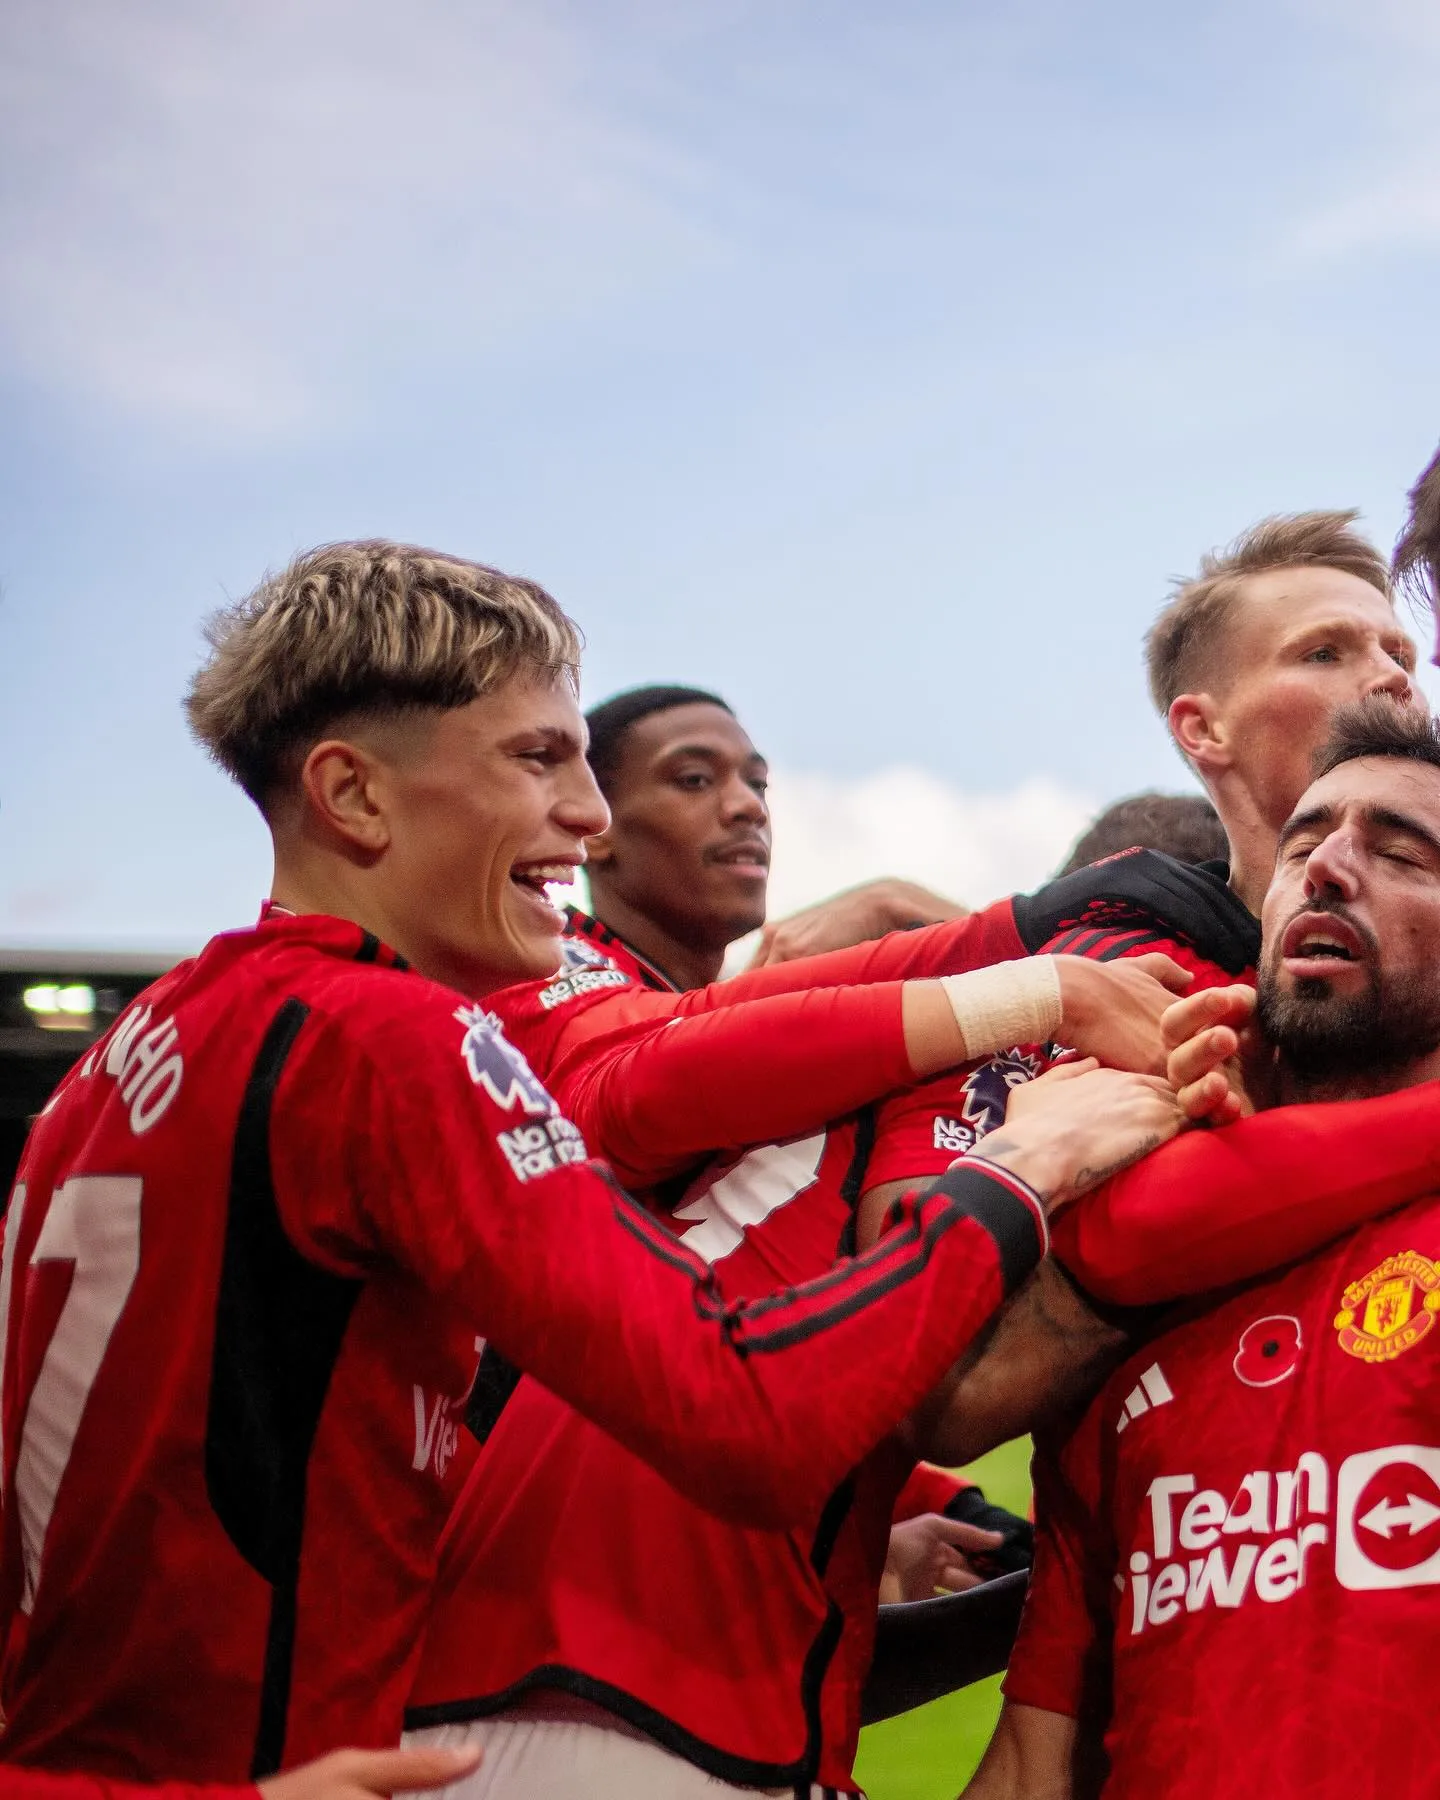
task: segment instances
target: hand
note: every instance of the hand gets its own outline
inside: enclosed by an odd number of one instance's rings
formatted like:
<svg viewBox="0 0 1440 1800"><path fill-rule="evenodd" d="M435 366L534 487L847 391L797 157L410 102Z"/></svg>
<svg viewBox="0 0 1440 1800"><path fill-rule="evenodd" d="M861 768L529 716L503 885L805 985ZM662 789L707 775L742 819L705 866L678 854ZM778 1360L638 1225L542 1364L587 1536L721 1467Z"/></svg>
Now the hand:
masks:
<svg viewBox="0 0 1440 1800"><path fill-rule="evenodd" d="M1187 1119L1216 1125L1228 1124L1255 1111L1242 1064L1242 1050L1251 1043L1256 994L1247 986L1210 989L1169 1006L1161 1021L1162 1037L1168 1051L1167 1074Z"/></svg>
<svg viewBox="0 0 1440 1800"><path fill-rule="evenodd" d="M1194 976L1164 954L1152 953L1103 963L1065 954L1054 957L1060 980L1063 1014L1058 1036L1066 1044L1112 1068L1161 1075L1167 1063L1159 1025L1164 1012L1191 983Z"/></svg>
<svg viewBox="0 0 1440 1800"><path fill-rule="evenodd" d="M956 1593L978 1585L985 1577L971 1565L966 1554L996 1551L1004 1541L1001 1533L951 1519L942 1514L928 1513L892 1526L885 1569L880 1586L880 1601L885 1604L930 1599L938 1588Z"/></svg>
<svg viewBox="0 0 1440 1800"><path fill-rule="evenodd" d="M890 877L856 887L762 928L759 945L748 967L755 968L853 946L893 931L967 916L968 909L934 894L916 884Z"/></svg>
<svg viewBox="0 0 1440 1800"><path fill-rule="evenodd" d="M1009 1092L1006 1121L979 1142L975 1153L1012 1171L1038 1192L1049 1213L1055 1211L1174 1136L1186 1121L1173 1088L1162 1078L1100 1067L1092 1057L1062 1064Z"/></svg>
<svg viewBox="0 0 1440 1800"><path fill-rule="evenodd" d="M463 1779L479 1766L482 1751L478 1747L372 1751L352 1749L340 1750L257 1784L264 1800L369 1800L401 1791L423 1791L442 1787Z"/></svg>

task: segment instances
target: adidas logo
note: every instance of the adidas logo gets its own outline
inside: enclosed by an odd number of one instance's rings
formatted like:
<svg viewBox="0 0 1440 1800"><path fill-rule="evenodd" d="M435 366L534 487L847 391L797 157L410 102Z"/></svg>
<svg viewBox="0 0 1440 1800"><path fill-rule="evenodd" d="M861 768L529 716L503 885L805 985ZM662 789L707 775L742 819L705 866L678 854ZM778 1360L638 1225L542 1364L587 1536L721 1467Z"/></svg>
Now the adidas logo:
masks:
<svg viewBox="0 0 1440 1800"><path fill-rule="evenodd" d="M1116 1433L1123 1432L1129 1423L1153 1408L1172 1402L1174 1395L1157 1361L1142 1373L1137 1384L1128 1395L1116 1424Z"/></svg>

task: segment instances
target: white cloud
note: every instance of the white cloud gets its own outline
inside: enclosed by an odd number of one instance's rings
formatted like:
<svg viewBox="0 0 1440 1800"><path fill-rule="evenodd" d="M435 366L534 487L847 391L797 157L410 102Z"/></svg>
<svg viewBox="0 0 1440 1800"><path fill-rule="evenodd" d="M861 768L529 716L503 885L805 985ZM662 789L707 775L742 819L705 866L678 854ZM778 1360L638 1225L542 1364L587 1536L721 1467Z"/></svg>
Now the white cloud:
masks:
<svg viewBox="0 0 1440 1800"><path fill-rule="evenodd" d="M905 877L972 906L1034 885L1052 872L1096 810L1089 799L1048 779L1033 779L1006 793L978 794L961 791L929 771L898 766L853 780L812 773L781 773L773 778L774 860L770 890L770 915L780 916L858 882L887 874Z"/></svg>
<svg viewBox="0 0 1440 1800"><path fill-rule="evenodd" d="M1030 779L1009 792L978 794L960 790L929 771L902 766L851 779L815 773L772 771L770 794L775 839L768 914L776 919L867 880L888 876L908 878L974 909L1008 893L1028 890L1052 874L1098 809L1090 798L1049 779ZM752 938L733 946L727 966L740 968L749 957ZM569 897L582 907L589 902L579 886Z"/></svg>

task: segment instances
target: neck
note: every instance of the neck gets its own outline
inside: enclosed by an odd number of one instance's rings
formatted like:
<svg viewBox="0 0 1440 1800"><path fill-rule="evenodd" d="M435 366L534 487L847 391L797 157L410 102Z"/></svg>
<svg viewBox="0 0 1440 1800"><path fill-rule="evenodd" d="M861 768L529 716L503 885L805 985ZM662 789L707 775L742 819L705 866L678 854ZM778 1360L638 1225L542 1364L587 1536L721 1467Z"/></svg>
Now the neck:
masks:
<svg viewBox="0 0 1440 1800"><path fill-rule="evenodd" d="M1211 797L1225 829L1230 848L1230 888L1253 915L1258 918L1274 869L1279 827L1264 815L1249 791L1226 776L1217 780L1211 790Z"/></svg>
<svg viewBox="0 0 1440 1800"><path fill-rule="evenodd" d="M1397 1068L1370 1066L1363 1070L1342 1072L1331 1075L1311 1075L1295 1070L1281 1057L1277 1067L1278 1103L1282 1105L1360 1100L1397 1092L1440 1079L1440 1048Z"/></svg>
<svg viewBox="0 0 1440 1800"><path fill-rule="evenodd" d="M706 986L719 978L723 965L726 945L711 949L678 938L652 918L612 893L597 891L592 876L592 909L593 915L682 990Z"/></svg>
<svg viewBox="0 0 1440 1800"><path fill-rule="evenodd" d="M374 935L423 975L474 1000L507 983L468 962L458 962L432 941L419 941L391 911L380 894L350 866L331 858L277 857L270 895L271 902L296 915L317 914L343 919Z"/></svg>

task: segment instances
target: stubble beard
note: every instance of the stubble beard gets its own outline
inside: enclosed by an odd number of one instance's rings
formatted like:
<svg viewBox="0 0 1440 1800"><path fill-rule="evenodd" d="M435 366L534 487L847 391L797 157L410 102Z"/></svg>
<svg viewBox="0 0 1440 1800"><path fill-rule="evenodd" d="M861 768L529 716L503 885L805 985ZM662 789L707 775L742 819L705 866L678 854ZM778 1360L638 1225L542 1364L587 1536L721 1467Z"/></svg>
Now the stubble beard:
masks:
<svg viewBox="0 0 1440 1800"><path fill-rule="evenodd" d="M1328 978L1299 978L1288 991L1280 985L1278 958L1260 971L1257 1018L1266 1039L1277 1049L1282 1088L1290 1099L1351 1098L1398 1090L1416 1063L1440 1049L1440 982L1408 971L1386 977L1374 961L1366 965L1366 987L1358 994L1338 995Z"/></svg>

